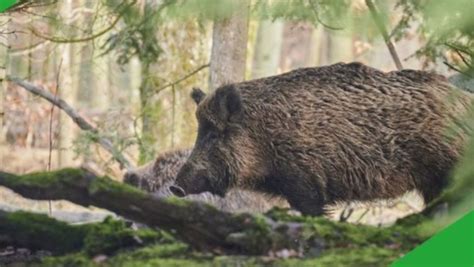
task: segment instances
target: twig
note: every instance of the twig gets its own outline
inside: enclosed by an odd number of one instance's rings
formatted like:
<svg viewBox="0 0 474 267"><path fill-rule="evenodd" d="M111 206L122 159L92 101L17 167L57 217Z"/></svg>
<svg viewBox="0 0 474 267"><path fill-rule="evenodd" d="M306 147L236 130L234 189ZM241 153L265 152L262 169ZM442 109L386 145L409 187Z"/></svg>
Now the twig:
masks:
<svg viewBox="0 0 474 267"><path fill-rule="evenodd" d="M52 133L53 117L55 106L53 103L51 106L50 116L49 127L49 147L47 171L51 171L52 153L53 142ZM59 89L59 84L60 72L62 64L62 58L59 63L58 70L56 78L56 88L54 97L57 98L57 96ZM52 216L52 202L50 199L48 202L48 211L50 216Z"/></svg>
<svg viewBox="0 0 474 267"><path fill-rule="evenodd" d="M463 53L468 55L471 56L471 54L470 52L455 45L446 43L445 45L449 47L450 49L454 50L459 57L460 57L463 62L468 68L472 68L472 63L471 63L467 60L463 54Z"/></svg>
<svg viewBox="0 0 474 267"><path fill-rule="evenodd" d="M119 14L113 22L109 26L102 30L90 36L74 39L63 38L57 37L47 36L38 32L34 27L30 27L30 30L32 34L43 39L56 43L72 43L85 42L90 41L98 37L99 37L108 32L115 27L120 20L123 16L123 13L119 13ZM138 0L133 0L130 4L126 5L126 7L134 5L137 1Z"/></svg>
<svg viewBox="0 0 474 267"><path fill-rule="evenodd" d="M356 221L356 223L359 223L365 216L370 210L370 208L366 208L365 210Z"/></svg>
<svg viewBox="0 0 474 267"><path fill-rule="evenodd" d="M394 45L390 39L390 38L382 20L372 0L366 0L366 4L368 7L370 11L372 17L376 25L380 32L383 37L389 51L393 59L398 70L402 70L404 68L403 67L397 53Z"/></svg>
<svg viewBox="0 0 474 267"><path fill-rule="evenodd" d="M121 168L131 169L133 166L122 154L119 150L115 148L112 142L108 138L100 136L98 129L93 126L88 122L72 107L66 102L62 99L55 96L49 92L40 87L34 85L16 77L7 76L7 80L8 80L20 86L28 91L45 99L56 106L64 111L82 130L89 131L97 136L95 141L100 144L103 148L109 152L115 160L119 163Z"/></svg>
<svg viewBox="0 0 474 267"><path fill-rule="evenodd" d="M169 87L172 87L182 82L187 79L196 74L202 70L208 68L210 65L210 63L208 63L201 66L189 73L175 81L164 85L155 90L154 90L153 94L157 94L163 90Z"/></svg>
<svg viewBox="0 0 474 267"><path fill-rule="evenodd" d="M354 211L354 208L349 204L350 205L346 205L344 209L342 211L339 217L339 222L347 222L349 218L350 218Z"/></svg>
<svg viewBox="0 0 474 267"><path fill-rule="evenodd" d="M315 16L316 21L318 22L326 28L330 29L331 30L343 30L343 28L341 27L337 27L331 26L325 23L320 19L319 14L316 7L312 1L313 0L309 0L309 3L311 7L312 11Z"/></svg>
<svg viewBox="0 0 474 267"><path fill-rule="evenodd" d="M145 102L143 106L145 106L151 98L152 95L154 95L158 94L162 91L166 89L166 88L173 87L191 77L199 72L204 69L208 68L210 66L210 62L206 64L202 65L196 69L182 77L175 81L170 83L168 83L160 87L152 92L146 100L145 98Z"/></svg>
<svg viewBox="0 0 474 267"><path fill-rule="evenodd" d="M104 29L90 36L85 37L76 39L71 39L56 37L49 36L39 33L35 28L31 27L30 28L31 33L36 36L46 40L49 41L56 43L72 43L85 42L90 41L106 33L116 26L116 24L120 21L121 17L122 16L117 16L117 18L113 21L111 25Z"/></svg>
<svg viewBox="0 0 474 267"><path fill-rule="evenodd" d="M473 78L470 74L456 67L446 61L446 60L442 62L449 68L457 72L470 78Z"/></svg>
<svg viewBox="0 0 474 267"><path fill-rule="evenodd" d="M58 0L54 0L50 2L43 1L43 2L36 3L31 1L23 0L21 0L11 7L6 11L8 13L21 12L29 8L36 8L54 4L58 2Z"/></svg>

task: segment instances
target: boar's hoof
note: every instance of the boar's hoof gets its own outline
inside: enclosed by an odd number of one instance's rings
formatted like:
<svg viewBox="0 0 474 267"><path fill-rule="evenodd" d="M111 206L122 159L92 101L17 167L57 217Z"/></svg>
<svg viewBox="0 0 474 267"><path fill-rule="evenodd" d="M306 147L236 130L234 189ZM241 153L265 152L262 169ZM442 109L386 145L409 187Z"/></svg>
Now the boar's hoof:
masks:
<svg viewBox="0 0 474 267"><path fill-rule="evenodd" d="M183 188L180 187L175 185L173 185L169 187L170 190L175 196L180 197L184 197L186 194Z"/></svg>

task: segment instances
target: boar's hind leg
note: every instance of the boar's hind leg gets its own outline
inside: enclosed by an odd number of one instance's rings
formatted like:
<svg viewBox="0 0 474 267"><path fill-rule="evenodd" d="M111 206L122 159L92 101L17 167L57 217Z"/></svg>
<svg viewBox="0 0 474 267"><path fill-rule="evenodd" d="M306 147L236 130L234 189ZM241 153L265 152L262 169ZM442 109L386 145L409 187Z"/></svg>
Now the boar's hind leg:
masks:
<svg viewBox="0 0 474 267"><path fill-rule="evenodd" d="M441 194L442 190L446 187L448 183L449 173L445 172L436 176L430 176L427 178L425 178L421 185L417 185L417 188L420 192L423 198L425 205L427 205Z"/></svg>

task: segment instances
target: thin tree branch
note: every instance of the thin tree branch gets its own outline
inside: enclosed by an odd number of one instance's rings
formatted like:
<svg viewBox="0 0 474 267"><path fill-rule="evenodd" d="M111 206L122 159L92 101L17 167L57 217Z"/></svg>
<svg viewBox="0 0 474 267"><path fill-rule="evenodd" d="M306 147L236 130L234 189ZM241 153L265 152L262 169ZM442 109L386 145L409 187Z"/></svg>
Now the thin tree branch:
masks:
<svg viewBox="0 0 474 267"><path fill-rule="evenodd" d="M180 83L196 74L202 70L207 68L211 65L208 63L201 66L189 73L175 81L164 85L153 91L153 94L157 94L163 90L169 87L172 87Z"/></svg>
<svg viewBox="0 0 474 267"><path fill-rule="evenodd" d="M49 92L40 87L34 85L21 79L15 77L7 76L7 80L8 80L16 84L30 92L43 98L47 100L56 106L64 111L82 130L88 131L98 136L94 140L110 153L115 160L120 164L121 168L131 169L134 166L124 156L119 150L115 148L112 142L108 138L100 136L98 129L93 126L82 117L77 111L61 98L55 96Z"/></svg>
<svg viewBox="0 0 474 267"><path fill-rule="evenodd" d="M385 28L382 18L381 18L377 9L372 1L373 0L366 0L366 4L368 7L370 11L372 17L384 40L398 70L402 70L404 68L403 67L397 53L394 45L390 39L390 38L386 29Z"/></svg>
<svg viewBox="0 0 474 267"><path fill-rule="evenodd" d="M457 72L470 78L473 78L470 74L454 66L446 61L442 62L449 68Z"/></svg>
<svg viewBox="0 0 474 267"><path fill-rule="evenodd" d="M146 105L153 95L159 94L159 93L167 88L175 86L180 83L191 77L204 69L209 68L210 64L211 63L208 63L201 66L189 73L175 81L170 83L168 83L162 86L157 89L153 90L153 93L152 91L147 99L146 99L144 104ZM143 113L138 116L139 117L143 116Z"/></svg>
<svg viewBox="0 0 474 267"><path fill-rule="evenodd" d="M108 32L115 27L120 20L123 16L123 12L119 12L119 13L114 21L109 26L102 30L90 36L80 38L76 39L72 39L57 37L48 36L41 33L37 31L34 27L30 27L30 31L36 36L49 41L56 43L72 43L85 42L90 41L98 37L99 37ZM132 3L126 5L126 7L134 5L137 1L138 0L135 0L131 2Z"/></svg>
<svg viewBox="0 0 474 267"><path fill-rule="evenodd" d="M31 30L32 34L43 39L56 43L74 43L85 42L90 41L96 38L101 36L109 31L115 27L116 25L120 20L122 16L120 14L108 27L90 36L85 37L76 39L70 39L57 37L49 36L43 34L37 31L34 27L30 27L30 32Z"/></svg>
<svg viewBox="0 0 474 267"><path fill-rule="evenodd" d="M456 52L456 54L460 57L463 62L468 68L472 68L473 67L471 63L471 62L468 61L463 54L463 53L469 55L470 57L472 53L471 53L468 51L457 46L452 44L446 43L445 45L447 46Z"/></svg>
<svg viewBox="0 0 474 267"><path fill-rule="evenodd" d="M49 125L49 143L48 156L48 160L47 171L51 171L52 156L53 142L53 117L55 108L55 104L51 104L50 116ZM62 64L62 60L61 58L58 68L56 79L56 88L54 96L56 99L59 91L59 82ZM49 216L52 216L52 201L48 201L48 206Z"/></svg>
<svg viewBox="0 0 474 267"><path fill-rule="evenodd" d="M319 14L317 10L318 10L315 5L312 1L313 0L309 0L309 3L311 7L313 13L317 22L318 22L326 28L330 29L331 30L343 30L343 28L341 27L335 27L327 24L321 20Z"/></svg>

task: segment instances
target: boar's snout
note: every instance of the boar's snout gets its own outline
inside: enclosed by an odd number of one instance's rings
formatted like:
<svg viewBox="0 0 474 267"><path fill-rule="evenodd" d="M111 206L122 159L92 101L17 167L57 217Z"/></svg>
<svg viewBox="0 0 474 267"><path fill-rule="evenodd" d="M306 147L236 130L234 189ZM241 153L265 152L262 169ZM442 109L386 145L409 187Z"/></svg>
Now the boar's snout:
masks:
<svg viewBox="0 0 474 267"><path fill-rule="evenodd" d="M170 190L174 195L178 197L182 197L186 196L186 194L183 188L180 187L176 185L171 185L169 189L170 189Z"/></svg>
<svg viewBox="0 0 474 267"><path fill-rule="evenodd" d="M173 187L170 187L170 191L177 196L193 194L199 194L205 192L213 192L208 176L208 170L204 168L199 168L202 167L195 164L186 163L181 169L178 174Z"/></svg>

